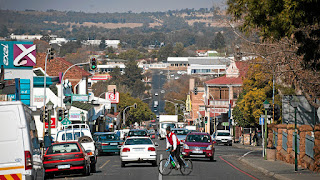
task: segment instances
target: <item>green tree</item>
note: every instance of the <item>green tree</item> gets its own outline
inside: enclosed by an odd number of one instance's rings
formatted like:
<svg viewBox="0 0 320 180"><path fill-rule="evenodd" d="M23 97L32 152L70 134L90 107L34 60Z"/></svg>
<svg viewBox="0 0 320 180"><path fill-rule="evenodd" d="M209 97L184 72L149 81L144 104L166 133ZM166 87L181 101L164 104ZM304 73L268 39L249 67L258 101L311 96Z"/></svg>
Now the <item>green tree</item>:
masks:
<svg viewBox="0 0 320 180"><path fill-rule="evenodd" d="M99 45L99 49L101 50L105 50L106 46L105 41L105 39L102 39Z"/></svg>
<svg viewBox="0 0 320 180"><path fill-rule="evenodd" d="M210 48L215 49L221 49L225 47L226 46L224 37L221 32L218 32L216 36L215 36L213 40L210 44Z"/></svg>

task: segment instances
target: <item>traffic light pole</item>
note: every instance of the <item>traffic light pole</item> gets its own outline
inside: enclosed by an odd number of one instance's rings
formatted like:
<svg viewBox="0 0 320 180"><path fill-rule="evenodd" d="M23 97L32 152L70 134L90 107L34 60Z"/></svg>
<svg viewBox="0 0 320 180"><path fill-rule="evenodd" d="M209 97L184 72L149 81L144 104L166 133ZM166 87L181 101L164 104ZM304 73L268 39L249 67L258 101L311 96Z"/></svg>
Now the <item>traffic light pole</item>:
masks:
<svg viewBox="0 0 320 180"><path fill-rule="evenodd" d="M44 107L43 112L43 117L45 117L45 113L46 101L46 80L47 74L46 72L47 66L48 52L47 52L45 60L45 67L44 82L44 94L43 103L44 101L43 109ZM45 121L46 121L44 118L43 125L43 139L44 141L45 133Z"/></svg>

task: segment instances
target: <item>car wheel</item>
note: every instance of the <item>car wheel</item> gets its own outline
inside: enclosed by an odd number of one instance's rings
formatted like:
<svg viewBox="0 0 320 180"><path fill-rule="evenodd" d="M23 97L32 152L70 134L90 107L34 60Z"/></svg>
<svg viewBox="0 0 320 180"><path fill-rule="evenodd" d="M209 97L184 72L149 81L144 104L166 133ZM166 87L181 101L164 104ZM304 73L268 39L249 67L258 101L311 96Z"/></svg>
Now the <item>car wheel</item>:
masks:
<svg viewBox="0 0 320 180"><path fill-rule="evenodd" d="M232 143L230 143L229 146L232 146Z"/></svg>
<svg viewBox="0 0 320 180"><path fill-rule="evenodd" d="M210 159L210 161L214 161L214 156L211 156Z"/></svg>
<svg viewBox="0 0 320 180"><path fill-rule="evenodd" d="M89 176L90 174L90 164L89 166L86 164L84 169L83 170L82 174L85 176Z"/></svg>
<svg viewBox="0 0 320 180"><path fill-rule="evenodd" d="M125 162L121 161L121 167L125 167Z"/></svg>
<svg viewBox="0 0 320 180"><path fill-rule="evenodd" d="M54 174L52 173L45 173L45 175L44 179L50 179L54 178Z"/></svg>

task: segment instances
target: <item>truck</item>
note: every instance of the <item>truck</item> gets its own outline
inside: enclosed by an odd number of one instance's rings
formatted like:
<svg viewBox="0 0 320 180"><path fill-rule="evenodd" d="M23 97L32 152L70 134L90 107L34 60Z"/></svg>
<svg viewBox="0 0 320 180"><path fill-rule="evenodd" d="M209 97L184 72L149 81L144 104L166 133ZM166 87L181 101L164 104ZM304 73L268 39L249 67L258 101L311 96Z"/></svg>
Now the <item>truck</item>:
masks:
<svg viewBox="0 0 320 180"><path fill-rule="evenodd" d="M196 131L196 126L192 125L186 125L188 126L184 127L190 131Z"/></svg>
<svg viewBox="0 0 320 180"><path fill-rule="evenodd" d="M171 128L175 128L177 127L178 119L178 115L160 115L159 118L159 126L158 130L159 134L159 139L165 139L166 135L166 129L169 125Z"/></svg>

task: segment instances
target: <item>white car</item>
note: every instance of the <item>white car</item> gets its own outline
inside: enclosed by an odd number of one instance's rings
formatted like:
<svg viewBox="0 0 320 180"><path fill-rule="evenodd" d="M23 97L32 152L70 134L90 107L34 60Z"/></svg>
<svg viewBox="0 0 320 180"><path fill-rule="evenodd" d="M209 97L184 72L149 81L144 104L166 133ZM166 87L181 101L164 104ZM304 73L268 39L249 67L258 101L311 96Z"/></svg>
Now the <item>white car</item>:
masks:
<svg viewBox="0 0 320 180"><path fill-rule="evenodd" d="M90 165L91 171L92 172L96 172L96 168L97 156L98 152L95 146L95 143L92 137L91 132L88 125L86 124L71 124L69 125L63 126L63 129L57 132L56 138L55 142L66 142L79 141L85 150L85 152L89 155L91 163Z"/></svg>
<svg viewBox="0 0 320 180"><path fill-rule="evenodd" d="M153 95L158 96L158 92L157 92Z"/></svg>
<svg viewBox="0 0 320 180"><path fill-rule="evenodd" d="M229 131L230 130L217 130L213 135L213 139L215 140L217 144L222 144L232 146L232 137Z"/></svg>
<svg viewBox="0 0 320 180"><path fill-rule="evenodd" d="M156 147L160 146L158 144L153 142L149 137L129 137L131 138L127 138L123 145L118 147L122 149L120 149L121 167L125 167L125 164L132 163L152 163L153 166L157 166L157 154L156 149Z"/></svg>

